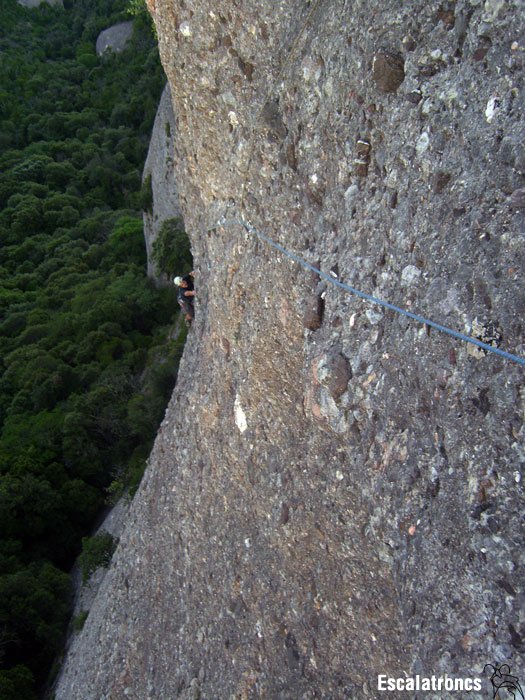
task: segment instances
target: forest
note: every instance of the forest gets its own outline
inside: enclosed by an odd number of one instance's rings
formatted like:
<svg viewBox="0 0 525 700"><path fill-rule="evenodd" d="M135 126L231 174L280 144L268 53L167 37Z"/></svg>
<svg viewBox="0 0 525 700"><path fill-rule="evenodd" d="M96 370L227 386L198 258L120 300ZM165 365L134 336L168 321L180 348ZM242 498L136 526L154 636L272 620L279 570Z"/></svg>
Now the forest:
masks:
<svg viewBox="0 0 525 700"><path fill-rule="evenodd" d="M99 32L117 22L131 19L128 0L65 0L64 7L43 5L31 10L18 5L15 0L0 0L0 613L0 697L4 700L33 700L42 695L63 648L71 607L70 568L112 493L136 489L175 380L185 331L172 338L177 306L173 289L158 289L147 279L141 210L148 208L151 194L140 182L157 103L165 82L149 17L143 12L133 13L134 31L128 47L121 53L96 56L95 43Z"/></svg>

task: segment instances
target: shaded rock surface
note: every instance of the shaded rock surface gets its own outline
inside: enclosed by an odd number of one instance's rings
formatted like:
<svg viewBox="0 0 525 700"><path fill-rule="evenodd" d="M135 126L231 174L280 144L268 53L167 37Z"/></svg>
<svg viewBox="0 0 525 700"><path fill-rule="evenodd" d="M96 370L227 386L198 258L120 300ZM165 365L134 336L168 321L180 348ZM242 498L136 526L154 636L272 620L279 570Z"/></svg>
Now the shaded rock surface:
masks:
<svg viewBox="0 0 525 700"><path fill-rule="evenodd" d="M147 270L148 276L159 281L170 282L160 274L152 257L152 251L153 245L158 236L162 223L166 220L182 216L179 203L178 189L176 181L174 158L174 140L176 132L176 122L171 100L171 93L168 83L162 94L154 124L147 157L143 173L143 182L151 177L152 207L150 211L143 212L144 232L148 264Z"/></svg>
<svg viewBox="0 0 525 700"><path fill-rule="evenodd" d="M63 0L18 0L18 4L26 7L31 8L38 7L41 3L45 3L53 6L58 5L63 7Z"/></svg>
<svg viewBox="0 0 525 700"><path fill-rule="evenodd" d="M96 42L96 53L99 56L110 50L116 53L123 51L132 35L133 29L133 21L129 21L119 23L102 31L99 35Z"/></svg>
<svg viewBox="0 0 525 700"><path fill-rule="evenodd" d="M353 2L150 0L178 123L174 152L180 203L191 236L197 275L196 321L189 336L175 390L119 546L73 655L67 657L56 700L175 698L357 699L378 697L376 675L426 674L479 677L485 664L507 661L515 674L524 678L523 532L524 404L523 368L491 355L472 356L465 345L327 285L321 326L314 331L304 327L304 304L313 292L308 273L237 225L219 226L219 217L244 218L286 247L353 286L460 330L497 327L502 347L523 355L524 215L513 194L523 188L522 2L459 0L442 8L435 3L364 0ZM404 79L394 94L380 90L372 74L373 56L384 46L404 57ZM336 399L315 377L316 359L337 349L348 362L348 386ZM368 142L366 177L353 173L358 140ZM439 692L424 697L449 698L458 694ZM482 691L468 697L489 697L486 680Z"/></svg>

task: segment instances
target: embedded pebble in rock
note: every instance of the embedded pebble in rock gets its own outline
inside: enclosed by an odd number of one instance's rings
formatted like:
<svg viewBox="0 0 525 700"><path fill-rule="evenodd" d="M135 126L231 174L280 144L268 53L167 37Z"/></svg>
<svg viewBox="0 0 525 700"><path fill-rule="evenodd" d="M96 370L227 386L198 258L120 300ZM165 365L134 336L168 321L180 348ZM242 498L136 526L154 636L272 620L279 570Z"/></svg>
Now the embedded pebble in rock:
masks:
<svg viewBox="0 0 525 700"><path fill-rule="evenodd" d="M369 321L372 325L377 325L383 318L383 314L380 312L374 309L371 308L366 310L366 316Z"/></svg>
<svg viewBox="0 0 525 700"><path fill-rule="evenodd" d="M491 320L483 323L476 318L472 323L472 336L484 343L491 346L499 347L503 338L503 333L500 325L496 322ZM486 356L489 351L477 346L469 346L468 349L469 354L478 358Z"/></svg>
<svg viewBox="0 0 525 700"><path fill-rule="evenodd" d="M420 90L414 90L409 93L406 95L407 100L416 105L420 102L422 98L422 94Z"/></svg>
<svg viewBox="0 0 525 700"><path fill-rule="evenodd" d="M303 321L305 328L312 330L316 330L321 328L324 310L324 301L320 295L316 294L312 294L305 302L305 307Z"/></svg>
<svg viewBox="0 0 525 700"><path fill-rule="evenodd" d="M451 175L449 173L445 173L440 171L441 172L436 173L432 180L432 187L433 191L437 194L441 193L449 183L451 179Z"/></svg>
<svg viewBox="0 0 525 700"><path fill-rule="evenodd" d="M378 88L384 92L396 92L399 87L402 83L405 77L403 56L387 50L379 50L375 55L373 59L372 70L372 76Z"/></svg>
<svg viewBox="0 0 525 700"><path fill-rule="evenodd" d="M430 142L430 138L428 132L422 132L417 141L416 146L416 153L420 156L428 149Z"/></svg>
<svg viewBox="0 0 525 700"><path fill-rule="evenodd" d="M351 376L351 371L347 359L341 353L331 353L322 357L317 364L317 377L319 382L328 389L333 398L337 399L343 394L346 389Z"/></svg>
<svg viewBox="0 0 525 700"><path fill-rule="evenodd" d="M344 195L346 207L351 211L357 202L359 194L359 188L357 184L353 184L345 191Z"/></svg>
<svg viewBox="0 0 525 700"><path fill-rule="evenodd" d="M403 270L401 276L403 283L407 285L411 285L415 283L419 278L421 274L421 270L416 267L417 266L411 265L407 265Z"/></svg>
<svg viewBox="0 0 525 700"><path fill-rule="evenodd" d="M509 199L509 203L513 208L518 209L525 209L525 188L521 188L514 191Z"/></svg>
<svg viewBox="0 0 525 700"><path fill-rule="evenodd" d="M322 291L310 273L235 222L241 219L327 274L332 272L353 287L458 330L478 334L508 351L523 355L524 335L522 176L525 170L522 51L511 47L525 34L522 0L458 0L454 2L306 2L302 0L150 0L177 121L173 145L174 173L196 269L196 315L181 361L177 384L112 563L57 682L55 700L106 700L126 697L162 700L234 698L366 700L377 697L377 674L477 678L486 664L506 663L522 679L525 544L518 526L523 510L524 417L523 367L490 353L471 356L468 344L375 305L327 282ZM321 321L317 297L325 302Z"/></svg>

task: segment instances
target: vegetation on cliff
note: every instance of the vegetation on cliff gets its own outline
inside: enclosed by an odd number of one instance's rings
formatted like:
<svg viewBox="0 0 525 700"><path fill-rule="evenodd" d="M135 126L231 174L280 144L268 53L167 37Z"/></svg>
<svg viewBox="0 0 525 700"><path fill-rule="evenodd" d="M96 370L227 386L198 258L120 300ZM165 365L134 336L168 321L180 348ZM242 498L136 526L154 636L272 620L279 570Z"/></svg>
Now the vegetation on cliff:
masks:
<svg viewBox="0 0 525 700"><path fill-rule="evenodd" d="M156 264L159 271L164 273L171 277L174 273L185 274L192 270L193 266L193 261L189 241L185 231L183 221L178 218L166 219L162 224L158 237L153 244L152 257Z"/></svg>
<svg viewBox="0 0 525 700"><path fill-rule="evenodd" d="M71 594L67 571L114 481L138 484L144 463L174 383L182 339L166 341L166 330L176 305L172 290L156 291L146 277L141 217L141 174L154 115L164 81L149 20L137 14L131 44L122 54L96 57L95 42L99 31L126 18L126 0L66 0L64 9L45 5L29 11L12 0L3 0L0 33L0 355L0 696L5 700L35 698L62 643Z"/></svg>

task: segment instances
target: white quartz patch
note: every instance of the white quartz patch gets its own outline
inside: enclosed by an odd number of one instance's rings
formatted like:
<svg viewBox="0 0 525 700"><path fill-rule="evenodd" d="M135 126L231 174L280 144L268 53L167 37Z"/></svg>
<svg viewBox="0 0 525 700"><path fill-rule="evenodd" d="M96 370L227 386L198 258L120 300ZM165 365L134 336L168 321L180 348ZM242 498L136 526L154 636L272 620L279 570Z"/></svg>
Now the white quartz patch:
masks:
<svg viewBox="0 0 525 700"><path fill-rule="evenodd" d="M235 421L238 428L241 433L245 432L247 428L247 421L245 413L241 405L239 396L237 394L234 404Z"/></svg>
<svg viewBox="0 0 525 700"><path fill-rule="evenodd" d="M413 265L407 265L403 270L401 274L402 281L407 285L411 285L415 283L421 275L421 271L417 267Z"/></svg>
<svg viewBox="0 0 525 700"><path fill-rule="evenodd" d="M422 132L416 144L416 151L419 156L426 152L429 146L430 142L430 138L428 132Z"/></svg>
<svg viewBox="0 0 525 700"><path fill-rule="evenodd" d="M497 112L500 105L499 97L493 95L489 100L486 107L485 112L486 121L491 124Z"/></svg>

